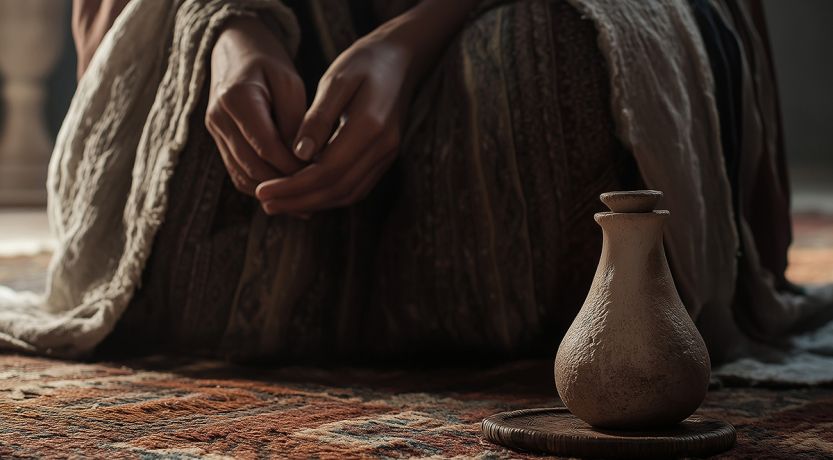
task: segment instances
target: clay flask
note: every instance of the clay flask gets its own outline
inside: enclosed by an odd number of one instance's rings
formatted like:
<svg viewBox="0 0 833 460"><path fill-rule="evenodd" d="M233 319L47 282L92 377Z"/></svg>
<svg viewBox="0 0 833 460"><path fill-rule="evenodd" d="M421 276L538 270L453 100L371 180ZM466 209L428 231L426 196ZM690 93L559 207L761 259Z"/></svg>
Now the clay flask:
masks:
<svg viewBox="0 0 833 460"><path fill-rule="evenodd" d="M555 362L555 377L557 390L563 402L575 416L596 427L619 429L637 429L672 425L685 419L699 407L707 391L710 373L710 362L706 346L680 299L670 272L663 245L663 225L670 212L653 210L663 193L655 191L602 193L601 200L613 211L598 213L593 217L603 230L603 247L598 267L586 300L560 345Z"/></svg>

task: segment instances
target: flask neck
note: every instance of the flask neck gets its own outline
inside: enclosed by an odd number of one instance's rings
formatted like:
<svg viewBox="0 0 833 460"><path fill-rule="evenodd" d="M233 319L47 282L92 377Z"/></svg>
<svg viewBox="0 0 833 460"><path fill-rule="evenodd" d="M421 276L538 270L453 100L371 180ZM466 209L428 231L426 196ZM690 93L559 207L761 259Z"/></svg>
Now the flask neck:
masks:
<svg viewBox="0 0 833 460"><path fill-rule="evenodd" d="M618 213L608 212L595 214L595 219L602 228L603 232L603 258L609 263L623 268L627 266L636 270L644 270L652 257L664 256L663 243L662 239L664 223L668 215L668 211L655 211L647 213Z"/></svg>

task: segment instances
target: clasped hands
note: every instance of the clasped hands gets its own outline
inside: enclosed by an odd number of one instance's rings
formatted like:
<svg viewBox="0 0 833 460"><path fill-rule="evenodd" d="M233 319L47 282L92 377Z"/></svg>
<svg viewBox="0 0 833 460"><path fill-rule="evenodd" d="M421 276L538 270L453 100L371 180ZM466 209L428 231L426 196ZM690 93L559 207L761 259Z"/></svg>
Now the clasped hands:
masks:
<svg viewBox="0 0 833 460"><path fill-rule="evenodd" d="M210 91L205 123L216 144L233 183L240 192L256 197L267 215L286 214L305 217L317 211L351 205L367 195L394 161L399 144L402 121L413 87L409 74L410 56L408 47L394 40L381 28L357 41L334 61L321 79L311 107L306 106L306 89L286 49L261 21L255 18L240 18L230 22L218 38L211 57Z"/></svg>

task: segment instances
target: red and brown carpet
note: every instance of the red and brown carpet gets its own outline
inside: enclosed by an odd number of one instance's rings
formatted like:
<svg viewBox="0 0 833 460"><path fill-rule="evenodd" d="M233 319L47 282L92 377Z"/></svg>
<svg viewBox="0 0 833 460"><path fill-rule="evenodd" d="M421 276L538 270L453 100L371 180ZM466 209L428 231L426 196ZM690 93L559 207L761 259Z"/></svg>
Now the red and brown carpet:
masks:
<svg viewBox="0 0 833 460"><path fill-rule="evenodd" d="M521 458L519 454L486 442L479 434L479 421L494 412L522 408L559 405L555 396L550 362L525 362L484 370L467 369L418 371L288 368L272 370L236 367L214 362L198 362L160 357L121 363L78 364L30 357L5 356L0 364L0 457L188 458L355 457L440 457ZM779 390L746 388L712 390L700 412L729 420L738 428L738 446L721 458L762 458L807 459L833 456L833 389L805 389Z"/></svg>
<svg viewBox="0 0 833 460"><path fill-rule="evenodd" d="M397 457L524 458L524 454L507 450L483 440L478 430L481 419L497 411L559 405L553 386L551 362L521 362L488 368L385 370L286 367L275 369L243 367L221 363L168 357L154 357L122 362L80 363L14 355L0 355L0 458L255 458L288 457L304 458ZM730 421L738 430L737 447L718 458L769 458L802 459L833 458L833 388L719 388L711 391L699 412ZM797 280L810 282L833 281L833 218L805 217L796 221L797 243L791 254L791 275ZM0 283L21 288L41 285L47 256L0 259Z"/></svg>

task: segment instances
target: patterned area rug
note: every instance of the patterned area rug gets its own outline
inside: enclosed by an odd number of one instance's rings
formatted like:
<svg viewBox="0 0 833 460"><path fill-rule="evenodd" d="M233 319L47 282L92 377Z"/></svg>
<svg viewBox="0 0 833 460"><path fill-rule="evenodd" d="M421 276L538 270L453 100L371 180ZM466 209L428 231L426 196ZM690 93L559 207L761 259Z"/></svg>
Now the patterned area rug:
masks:
<svg viewBox="0 0 833 460"><path fill-rule="evenodd" d="M381 457L531 458L484 441L479 433L480 420L498 411L559 405L553 385L551 361L519 362L499 366L445 369L256 368L171 357L153 357L121 362L81 363L15 355L0 355L0 458L156 458ZM797 459L833 458L833 388L718 388L711 390L699 413L731 421L738 430L738 446L717 458L736 459L784 458ZM796 220L796 243L790 255L792 279L804 282L833 281L833 217L804 216ZM0 283L20 289L41 289L48 255L0 259Z"/></svg>
<svg viewBox="0 0 833 460"><path fill-rule="evenodd" d="M124 363L81 364L18 356L0 358L0 457L53 457L76 456L102 458L260 458L281 457L310 458L399 457L530 458L492 444L479 437L479 423L486 415L505 410L559 405L553 387L551 362L523 362L490 369L380 370L286 368L271 370L236 367L214 362L198 362L159 357ZM712 390L699 413L726 419L738 427L738 446L719 458L769 458L802 459L833 457L833 389L804 389L778 390L749 388Z"/></svg>

